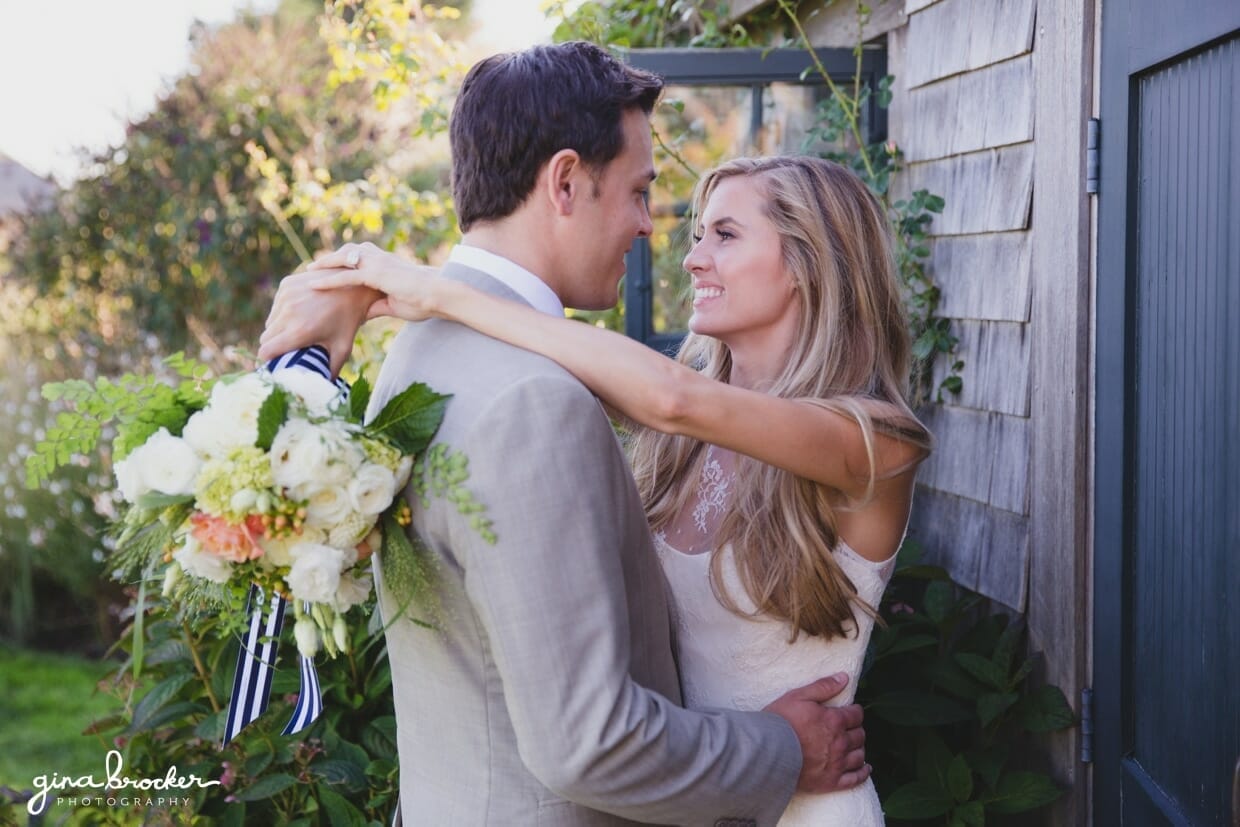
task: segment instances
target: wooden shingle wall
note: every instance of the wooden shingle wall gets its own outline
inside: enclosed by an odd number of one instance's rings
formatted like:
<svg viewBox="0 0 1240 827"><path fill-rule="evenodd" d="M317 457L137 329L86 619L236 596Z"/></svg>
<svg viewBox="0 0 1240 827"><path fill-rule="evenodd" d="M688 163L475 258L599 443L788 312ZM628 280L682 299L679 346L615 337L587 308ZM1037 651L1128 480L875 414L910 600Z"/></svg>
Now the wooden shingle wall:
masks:
<svg viewBox="0 0 1240 827"><path fill-rule="evenodd" d="M911 534L925 546L929 558L945 566L957 582L1021 612L1027 605L1030 538L1029 506L1030 412L1031 213L1034 175L1034 98L1033 53L1035 0L910 0L903 5L908 25L889 33L889 70L896 78L889 133L903 151L907 168L896 184L900 196L922 188L945 198L945 209L930 225L934 240L931 272L944 293L939 314L950 317L963 367L963 392L921 412L937 439L936 451L922 468ZM936 368L936 380L945 376L945 363Z"/></svg>

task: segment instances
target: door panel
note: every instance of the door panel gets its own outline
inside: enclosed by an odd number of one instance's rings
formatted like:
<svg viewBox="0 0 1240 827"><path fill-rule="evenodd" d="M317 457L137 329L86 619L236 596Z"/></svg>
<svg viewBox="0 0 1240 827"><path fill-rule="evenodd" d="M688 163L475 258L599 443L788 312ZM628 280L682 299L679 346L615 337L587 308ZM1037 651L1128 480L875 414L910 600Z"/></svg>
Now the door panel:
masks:
<svg viewBox="0 0 1240 827"><path fill-rule="evenodd" d="M1095 584L1095 695L1098 705L1098 759L1095 773L1095 823L1230 825L1232 776L1240 744L1240 157L1240 3L1103 0L1102 183L1099 199Z"/></svg>

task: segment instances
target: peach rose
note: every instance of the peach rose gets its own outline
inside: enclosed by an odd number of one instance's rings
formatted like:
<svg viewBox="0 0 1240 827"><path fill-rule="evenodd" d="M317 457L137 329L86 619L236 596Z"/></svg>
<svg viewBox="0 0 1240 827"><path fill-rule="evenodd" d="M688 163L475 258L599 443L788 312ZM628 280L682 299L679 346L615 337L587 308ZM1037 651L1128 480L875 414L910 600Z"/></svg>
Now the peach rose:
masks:
<svg viewBox="0 0 1240 827"><path fill-rule="evenodd" d="M212 516L196 511L190 518L192 526L191 534L201 545L203 549L235 563L260 558L264 552L257 540L263 533L261 518L253 514L241 525L232 524L220 517Z"/></svg>

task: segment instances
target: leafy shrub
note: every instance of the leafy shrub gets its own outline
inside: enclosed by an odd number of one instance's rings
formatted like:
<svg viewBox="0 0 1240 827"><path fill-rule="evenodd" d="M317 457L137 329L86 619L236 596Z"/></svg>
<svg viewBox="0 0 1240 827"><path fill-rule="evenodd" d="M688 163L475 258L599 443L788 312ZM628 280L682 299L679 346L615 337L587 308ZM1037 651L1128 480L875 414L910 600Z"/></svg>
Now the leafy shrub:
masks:
<svg viewBox="0 0 1240 827"><path fill-rule="evenodd" d="M236 640L220 637L216 617L179 617L157 599L147 602L140 596L136 604L147 606L125 632L118 646L128 658L108 686L117 703L118 711L95 722L86 732L101 736L100 767L105 749L121 749L126 778L163 778L174 764L179 776L221 781L219 785L177 792L190 802L173 809L79 804L68 817L67 824L158 824L233 825L260 824L326 827L388 823L398 795L395 724L386 650L376 629L354 628L351 652L318 664L325 710L312 726L292 736L279 734L291 715L298 684L295 647L289 634L281 645L269 711L225 746L219 746L225 725L237 651ZM135 660L142 666L135 680ZM48 819L59 822L53 810Z"/></svg>
<svg viewBox="0 0 1240 827"><path fill-rule="evenodd" d="M1052 732L1074 725L1075 717L1059 687L1030 685L1034 661L1024 654L1024 626L1002 614L986 613L985 598L954 585L941 567L919 564L920 549L906 542L879 612L886 625L875 628L857 698L866 708L867 754L888 820L916 824L981 825L988 819L1035 810L1056 800L1063 792L1047 775L1020 768L1018 748L1030 733Z"/></svg>

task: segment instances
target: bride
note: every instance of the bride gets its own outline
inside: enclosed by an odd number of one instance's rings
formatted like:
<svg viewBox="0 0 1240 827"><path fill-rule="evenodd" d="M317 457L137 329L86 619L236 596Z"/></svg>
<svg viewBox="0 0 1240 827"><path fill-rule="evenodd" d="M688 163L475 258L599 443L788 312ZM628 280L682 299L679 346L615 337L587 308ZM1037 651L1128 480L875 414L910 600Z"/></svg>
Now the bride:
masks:
<svg viewBox="0 0 1240 827"><path fill-rule="evenodd" d="M673 597L685 705L759 710L787 690L834 671L849 674L849 690L832 703L850 704L877 609L908 521L916 468L930 451L931 437L903 400L910 349L886 216L877 200L853 174L837 164L807 156L736 159L703 175L694 197L695 242L683 263L694 285L690 332L674 361L618 334L543 313L472 289L370 245L347 245L281 285L259 356L269 357L317 341L351 341L355 330L340 330L338 319L372 315L449 319L556 360L588 386L629 428L632 467ZM871 781L838 793L795 795L780 825L880 825L884 819Z"/></svg>

